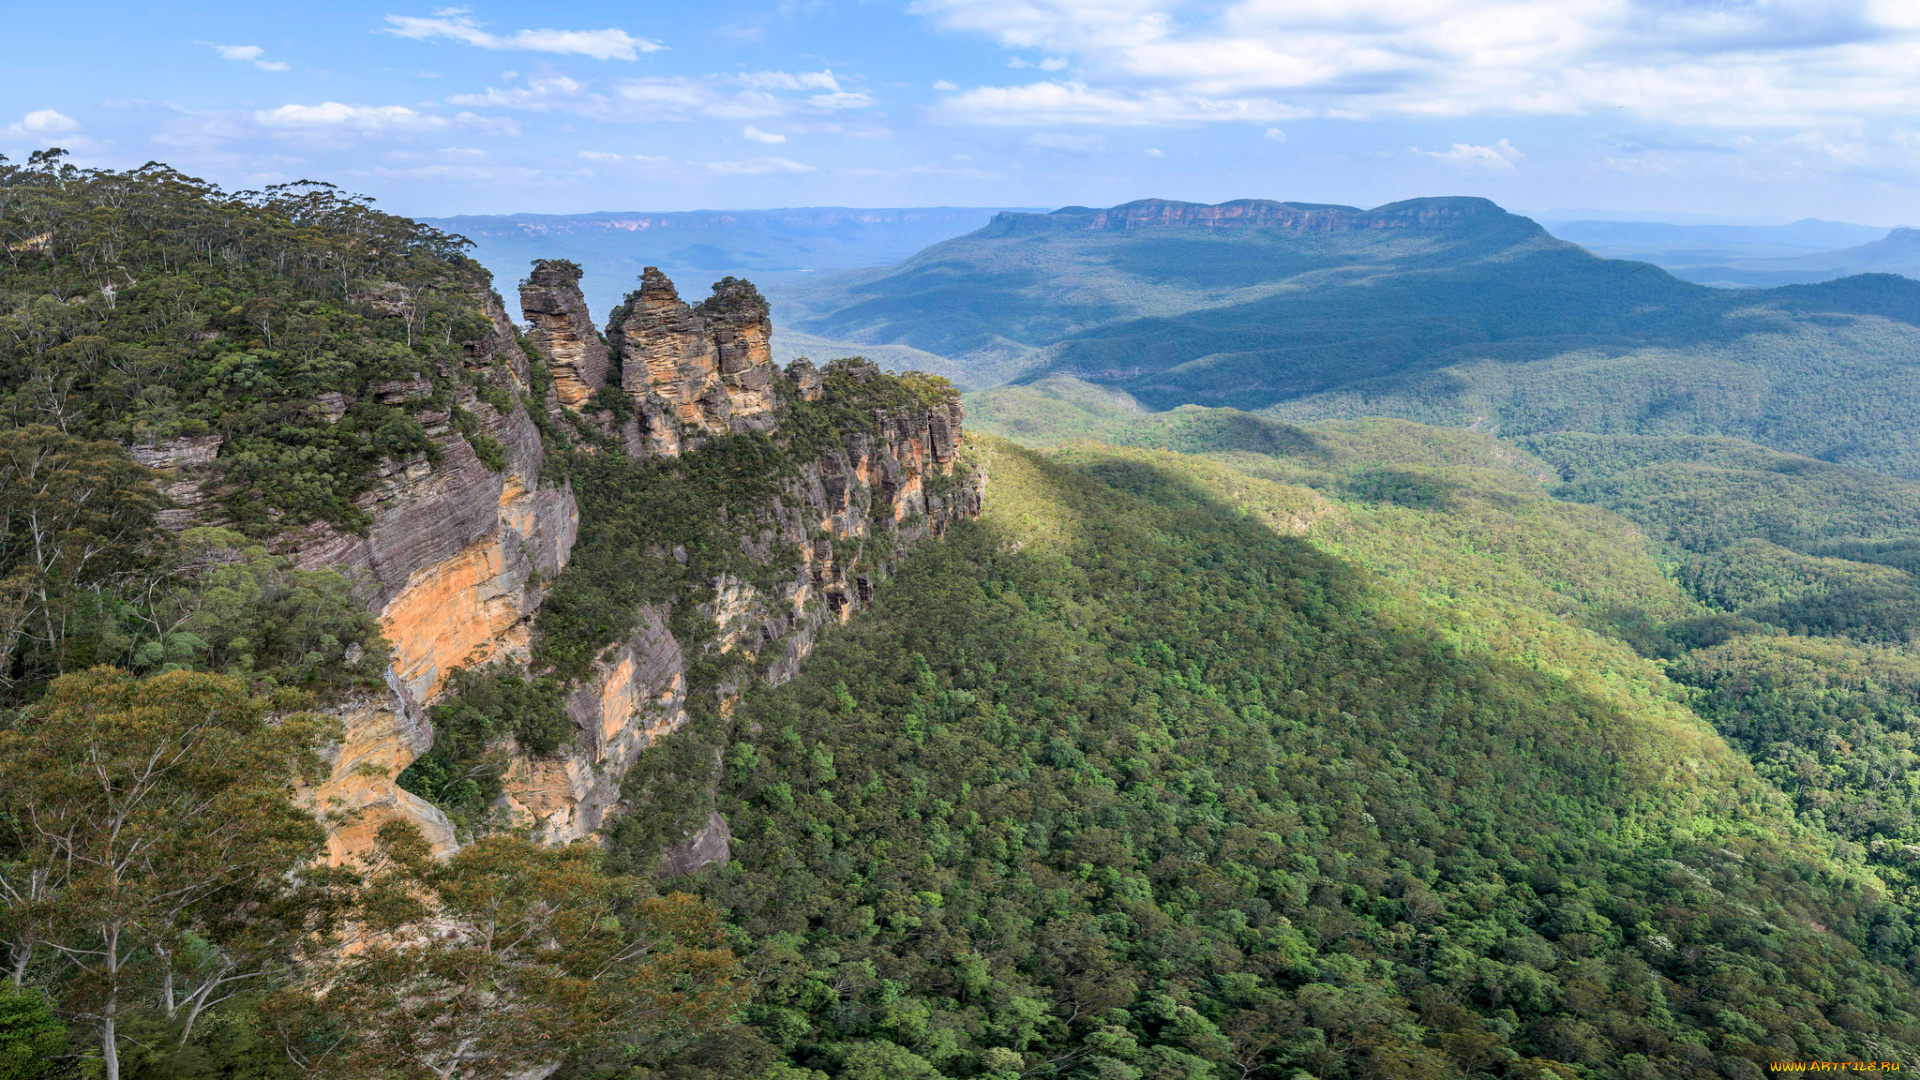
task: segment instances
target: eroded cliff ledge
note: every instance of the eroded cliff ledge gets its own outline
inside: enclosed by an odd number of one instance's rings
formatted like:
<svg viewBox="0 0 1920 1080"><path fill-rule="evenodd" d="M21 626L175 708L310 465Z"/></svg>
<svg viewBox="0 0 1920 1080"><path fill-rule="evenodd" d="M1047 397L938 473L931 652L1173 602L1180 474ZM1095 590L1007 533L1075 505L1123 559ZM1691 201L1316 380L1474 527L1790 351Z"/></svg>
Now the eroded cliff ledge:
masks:
<svg viewBox="0 0 1920 1080"><path fill-rule="evenodd" d="M979 511L983 480L962 467L959 395L937 380L902 381L862 361L797 362L784 374L771 363L768 307L750 283L727 279L700 305L687 305L667 278L651 267L600 337L581 298L577 267L543 261L521 287L524 340L489 296L490 334L468 345L443 409L417 408L437 452L388 462L361 504L372 525L358 534L319 524L284 536L277 546L302 568L335 567L354 577L392 644L391 694L344 705L347 740L332 751L334 774L310 796L318 808L341 815L330 842L335 860L353 859L392 816L415 821L441 851L457 845L460 831L519 826L552 843L595 836L620 813L662 817L662 870L681 873L727 856L727 826L698 798L671 807L623 782L645 754L697 716L725 710L753 681L790 679L825 625L859 609L912 545ZM709 515L701 544L642 544L637 558L595 571L673 579L629 611L626 629L563 672L541 654L540 612L576 553L591 500L577 499L568 468L618 468L633 460L633 477L669 476L660 469L718 472L715 502L686 512ZM495 778L486 812L447 818L432 787L396 779L436 744L432 716L456 668L505 674L559 694L569 733L544 754L501 736L470 766ZM424 380L375 388L385 401L422 403L436 391ZM595 398L617 376L625 407ZM729 453L760 463L730 477Z"/></svg>
<svg viewBox="0 0 1920 1080"><path fill-rule="evenodd" d="M496 296L487 295L481 305L492 329L464 348L462 370L440 372L451 386L447 408L416 413L438 452L385 463L377 482L359 501L372 523L363 533L346 532L323 522L281 537L276 546L302 569L337 568L359 583L369 609L379 614L393 657L389 697L356 702L342 710L348 736L334 754L334 773L314 794L317 807L350 822L335 830L329 844L337 861L367 849L380 824L392 816L412 820L441 851L455 846L454 827L434 804L400 788L394 778L432 745L433 732L424 712L452 668L525 653L529 619L538 607L544 588L565 566L577 535L578 511L570 485L541 480L547 449L525 405L531 398L529 360ZM430 398L435 387L421 379L374 388L383 401L399 404Z"/></svg>

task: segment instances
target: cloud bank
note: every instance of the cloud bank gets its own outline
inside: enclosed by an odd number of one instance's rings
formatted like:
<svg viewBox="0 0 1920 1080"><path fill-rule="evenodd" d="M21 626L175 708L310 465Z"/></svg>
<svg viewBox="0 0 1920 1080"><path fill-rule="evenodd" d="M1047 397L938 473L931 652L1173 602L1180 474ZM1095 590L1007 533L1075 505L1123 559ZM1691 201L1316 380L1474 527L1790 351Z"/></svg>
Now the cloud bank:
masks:
<svg viewBox="0 0 1920 1080"><path fill-rule="evenodd" d="M388 15L385 33L416 40L445 39L485 49L503 51L521 51L583 56L599 60L636 60L639 54L660 51L666 47L661 43L633 36L618 28L587 30L521 30L509 35L497 35L485 30L461 9L442 9L430 17Z"/></svg>
<svg viewBox="0 0 1920 1080"><path fill-rule="evenodd" d="M915 0L910 9L944 29L987 34L1008 50L1072 53L1076 80L971 89L942 103L939 115L951 121L985 123L1181 124L1285 115L1447 117L1478 115L1582 115L1614 110L1693 126L1803 126L1866 115L1899 117L1920 111L1920 6L1901 0L1429 0L1363 5L1323 0L1228 0L1222 3L1136 0Z"/></svg>

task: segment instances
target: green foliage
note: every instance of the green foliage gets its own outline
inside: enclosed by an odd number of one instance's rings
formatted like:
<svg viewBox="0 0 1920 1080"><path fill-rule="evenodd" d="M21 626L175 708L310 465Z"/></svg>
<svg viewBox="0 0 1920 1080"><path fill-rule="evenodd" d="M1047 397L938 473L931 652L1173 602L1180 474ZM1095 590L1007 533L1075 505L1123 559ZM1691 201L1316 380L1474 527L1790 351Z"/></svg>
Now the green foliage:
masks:
<svg viewBox="0 0 1920 1080"><path fill-rule="evenodd" d="M134 669L160 671L182 668L219 671L252 679L257 688L298 687L331 698L355 685L376 685L388 658L377 620L366 612L345 578L334 570L300 571L259 544L229 530L196 527L179 537L179 575L168 613L177 628L147 640L134 651Z"/></svg>
<svg viewBox="0 0 1920 1080"><path fill-rule="evenodd" d="M126 579L164 573L163 537L156 532L155 518L162 501L149 473L112 442L83 440L41 423L0 432L0 681L10 688L31 688L41 680L100 660L95 635L101 609L115 600L114 586Z"/></svg>
<svg viewBox="0 0 1920 1080"><path fill-rule="evenodd" d="M1659 1075L1747 1069L1765 1059L1855 1056L1920 1040L1916 999L1903 965L1913 916L1794 816L1774 788L1689 713L1655 666L1560 613L1637 605L1663 620L1704 611L1666 580L1640 534L1604 511L1546 499L1527 459L1492 442L1391 426L1335 432L1319 458L1225 453L1217 461L1088 450L1051 465L1005 445L994 448L988 517L915 554L867 613L822 644L793 683L751 694L732 718L721 806L736 838L733 863L704 873L706 892L764 947L797 954L767 985L749 1020L798 1067L840 1073L874 1062L951 1077L1030 1071L1046 1062L1075 1076L1440 1075L1505 1061L1506 1075L1636 1076L1630 1053ZM1442 496L1381 500L1361 480L1423 443L1504 467L1430 466L1420 482ZM1581 528L1591 555L1542 575ZM1291 482L1254 476L1261 461Z"/></svg>
<svg viewBox="0 0 1920 1080"><path fill-rule="evenodd" d="M808 467L830 454L845 455L850 437L876 434L880 415L945 404L956 393L946 379L920 373L888 374L858 357L828 363L819 400L805 401L785 379L776 381L780 415L776 433L739 433L708 441L699 450L676 458L633 459L618 451L573 454L569 463L582 524L567 571L559 577L536 622L535 665L563 677L581 678L600 651L638 626L642 606L675 599L699 601L724 574L771 593L798 558L793 552L753 553L762 525L755 519ZM889 514L873 522L883 531L894 527Z"/></svg>
<svg viewBox="0 0 1920 1080"><path fill-rule="evenodd" d="M1920 283L1885 274L1772 290L1723 290L1694 285L1646 263L1599 259L1480 199L1420 199L1369 210L1318 208L1388 227L1333 229L1130 223L1124 228L1089 226L1085 213L1003 215L987 228L934 246L895 267L825 279L784 296L795 329L829 338L908 345L950 358L980 387L1039 376L1080 376L1160 409L1190 403L1264 410L1291 421L1391 416L1519 434L1572 430L1738 436L1794 452L1920 476L1920 439L1907 421L1920 401L1913 365L1920 348ZM996 397L1001 407L975 413L1019 439L1032 415L1068 404L1057 391Z"/></svg>
<svg viewBox="0 0 1920 1080"><path fill-rule="evenodd" d="M309 713L270 717L242 680L177 670L137 681L110 668L56 679L43 699L0 735L0 922L16 978L30 974L48 983L60 1013L89 1034L113 1077L121 1036L136 1037L137 1028L119 1029L161 1011L181 1043L208 1002L231 996L233 983L269 978L300 949L326 945L348 876L320 864L326 835L310 810L296 806L289 796L295 785L316 783L326 770L316 751L322 742L340 738L339 723Z"/></svg>
<svg viewBox="0 0 1920 1080"><path fill-rule="evenodd" d="M722 1026L751 990L726 944L715 911L685 893L653 897L637 880L601 873L599 854L591 845L550 846L512 836L487 836L437 860L412 824L393 820L379 829L381 865L369 878L357 912L374 932L366 947L315 965L306 982L264 1001L262 1009L291 1059L316 1080L440 1080L457 1074L507 1080L625 1031L640 1040L657 1033L701 1033Z"/></svg>
<svg viewBox="0 0 1920 1080"><path fill-rule="evenodd" d="M537 755L548 754L572 739L574 727L564 708L565 684L551 677L523 678L514 667L502 665L484 668L456 668L448 674L438 702L429 710L435 734L431 749L408 766L397 778L398 786L442 806L457 823L473 828L486 816L502 793L501 781L508 756L500 741L510 739L520 752Z"/></svg>
<svg viewBox="0 0 1920 1080"><path fill-rule="evenodd" d="M147 674L179 669L222 671L247 677L260 689L294 686L329 699L379 675L387 654L376 624L340 573L298 571L237 531L196 527L176 536L157 527L156 512L163 502L147 471L111 442L81 440L40 424L0 433L0 663L8 700L34 698L47 681L67 671L108 662Z"/></svg>
<svg viewBox="0 0 1920 1080"><path fill-rule="evenodd" d="M1044 447L1079 438L1118 442L1117 435L1139 420L1147 411L1128 394L1067 376L1054 376L1023 384L997 387L964 395L968 429L998 435L1032 446Z"/></svg>
<svg viewBox="0 0 1920 1080"><path fill-rule="evenodd" d="M1861 278L1833 283L1830 313L1765 307L1727 315L1731 336L1705 343L1680 341L1609 345L1572 341L1558 354L1517 364L1501 358L1462 357L1403 374L1320 392L1262 410L1278 419L1302 422L1324 419L1396 416L1436 424L1492 430L1514 437L1549 437L1566 431L1657 436L1726 436L1797 454L1899 476L1920 476L1920 440L1909 421L1920 401L1913 371L1920 344L1912 319L1853 313L1846 290ZM1732 294L1761 305L1779 289Z"/></svg>
<svg viewBox="0 0 1920 1080"><path fill-rule="evenodd" d="M1673 668L1674 677L1701 690L1694 707L1752 755L1757 769L1792 796L1806 819L1860 844L1898 880L1920 885L1914 874L1920 854L1920 757L1916 755L1915 729L1920 720L1920 661L1906 651L1829 639L1782 636L1749 636L1686 654ZM1874 943L1896 955L1912 951L1911 928L1888 923Z"/></svg>
<svg viewBox="0 0 1920 1080"><path fill-rule="evenodd" d="M44 420L82 437L139 443L212 433L224 437L213 469L222 480L227 512L244 531L265 533L319 518L353 529L367 523L356 502L381 460L434 452L418 414L446 407L444 365L458 366L463 344L494 333L480 306L488 291L486 273L462 254L466 241L371 208L370 201L310 182L274 186L263 192L230 193L156 164L129 172L76 169L50 161L25 167L0 163L0 240L8 257L0 276L0 415L15 425ZM320 396L337 394L345 413L331 418ZM388 384L425 386L420 395L391 394Z"/></svg>
<svg viewBox="0 0 1920 1080"><path fill-rule="evenodd" d="M748 432L715 439L696 452L676 458L633 459L620 452L580 453L571 462L574 489L581 511L580 533L566 571L558 577L535 623L535 666L564 678L583 678L600 651L638 626L642 606L710 590L713 579L724 572L764 584L774 567L747 554L735 533L752 513L778 495L781 480L794 474L799 465L768 435Z"/></svg>
<svg viewBox="0 0 1920 1080"><path fill-rule="evenodd" d="M0 1080L36 1080L53 1072L57 1058L66 1050L67 1038L66 1025L55 1015L45 994L36 988L18 989L9 982L0 982Z"/></svg>

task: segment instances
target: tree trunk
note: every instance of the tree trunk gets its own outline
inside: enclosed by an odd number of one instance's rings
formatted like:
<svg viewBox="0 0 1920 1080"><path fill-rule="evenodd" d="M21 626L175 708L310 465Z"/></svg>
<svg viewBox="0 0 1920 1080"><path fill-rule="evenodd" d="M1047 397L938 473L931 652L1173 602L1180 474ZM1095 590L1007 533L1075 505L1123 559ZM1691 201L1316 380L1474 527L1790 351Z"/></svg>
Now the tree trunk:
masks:
<svg viewBox="0 0 1920 1080"><path fill-rule="evenodd" d="M24 979L31 957L33 949L33 939L29 938L23 943L14 943L13 948L13 969L10 974L11 979L16 989L24 987Z"/></svg>
<svg viewBox="0 0 1920 1080"><path fill-rule="evenodd" d="M102 1047L105 1070L105 1080L120 1080L120 1070L117 1055L114 1009L116 1002L111 996L108 1003L108 1013L103 1022L101 1030Z"/></svg>

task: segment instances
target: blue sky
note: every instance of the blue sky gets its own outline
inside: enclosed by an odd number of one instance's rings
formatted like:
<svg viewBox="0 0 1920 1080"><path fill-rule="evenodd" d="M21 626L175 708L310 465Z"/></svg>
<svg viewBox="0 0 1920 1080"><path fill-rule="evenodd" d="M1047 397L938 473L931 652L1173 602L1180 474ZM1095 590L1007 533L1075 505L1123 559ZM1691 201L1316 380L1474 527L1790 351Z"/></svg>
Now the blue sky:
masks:
<svg viewBox="0 0 1920 1080"><path fill-rule="evenodd" d="M1809 216L1887 225L1920 221L1920 4L1909 0L1411 0L1361 4L1336 0L819 0L795 3L483 4L459 8L390 4L137 4L102 0L79 17L61 5L10 6L8 63L0 72L0 151L17 160L37 146L65 145L80 163L125 167L156 159L235 188L308 177L334 181L414 215L845 205L1104 205L1150 195L1204 201L1256 197L1369 205L1424 194L1480 194L1525 212L1575 207L1780 221Z"/></svg>

